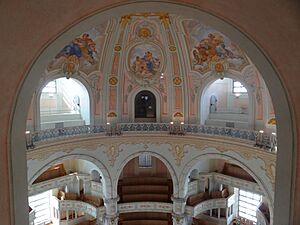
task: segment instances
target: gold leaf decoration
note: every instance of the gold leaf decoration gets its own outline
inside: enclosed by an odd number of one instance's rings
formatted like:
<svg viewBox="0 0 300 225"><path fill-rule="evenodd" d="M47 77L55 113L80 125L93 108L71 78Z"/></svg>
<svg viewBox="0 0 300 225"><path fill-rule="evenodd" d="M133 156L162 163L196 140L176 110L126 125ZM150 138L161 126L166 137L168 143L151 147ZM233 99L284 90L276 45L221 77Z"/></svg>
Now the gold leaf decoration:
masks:
<svg viewBox="0 0 300 225"><path fill-rule="evenodd" d="M180 85L182 82L181 78L180 77L176 77L173 79L173 83L176 85Z"/></svg>
<svg viewBox="0 0 300 225"><path fill-rule="evenodd" d="M118 79L115 77L111 77L109 80L109 84L112 85L116 85L118 83Z"/></svg>
<svg viewBox="0 0 300 225"><path fill-rule="evenodd" d="M109 112L107 116L108 117L117 117L117 114L114 112Z"/></svg>

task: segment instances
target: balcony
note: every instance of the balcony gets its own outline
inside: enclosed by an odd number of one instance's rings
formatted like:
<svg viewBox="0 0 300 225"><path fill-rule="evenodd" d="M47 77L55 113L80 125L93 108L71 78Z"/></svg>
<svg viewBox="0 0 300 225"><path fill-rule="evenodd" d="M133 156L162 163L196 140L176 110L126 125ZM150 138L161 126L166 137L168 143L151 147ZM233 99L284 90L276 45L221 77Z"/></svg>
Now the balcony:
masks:
<svg viewBox="0 0 300 225"><path fill-rule="evenodd" d="M275 134L266 134L259 131L238 129L227 127L218 127L193 124L176 124L172 123L124 123L100 125L90 125L59 128L44 130L31 133L26 132L26 146L29 150L34 148L37 146L49 143L68 139L101 136L109 136L147 133L147 135L152 134L177 135L199 136L230 139L239 142L245 142L255 147L268 151L276 152L277 148L277 142Z"/></svg>

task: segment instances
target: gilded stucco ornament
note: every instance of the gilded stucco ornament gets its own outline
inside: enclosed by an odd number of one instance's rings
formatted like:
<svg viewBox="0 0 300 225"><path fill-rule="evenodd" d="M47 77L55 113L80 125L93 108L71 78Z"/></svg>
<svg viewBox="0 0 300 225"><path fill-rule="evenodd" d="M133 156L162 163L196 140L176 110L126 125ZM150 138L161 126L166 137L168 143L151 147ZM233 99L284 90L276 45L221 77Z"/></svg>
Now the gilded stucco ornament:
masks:
<svg viewBox="0 0 300 225"><path fill-rule="evenodd" d="M111 77L109 80L109 84L112 85L116 85L118 83L118 79L115 77Z"/></svg>
<svg viewBox="0 0 300 225"><path fill-rule="evenodd" d="M180 77L177 77L173 78L173 81L174 85L180 85L182 83L182 79Z"/></svg>
<svg viewBox="0 0 300 225"><path fill-rule="evenodd" d="M176 51L176 47L172 45L170 47L169 45L169 49L171 52L175 52Z"/></svg>
<svg viewBox="0 0 300 225"><path fill-rule="evenodd" d="M114 50L118 52L122 50L120 49L122 49L120 45L116 45L114 48Z"/></svg>
<svg viewBox="0 0 300 225"><path fill-rule="evenodd" d="M175 159L177 167L178 166L182 165L181 164L181 162L184 157L187 152L188 154L188 151L183 149L185 148L184 147L179 145L173 145L171 149L168 150L171 151Z"/></svg>
<svg viewBox="0 0 300 225"><path fill-rule="evenodd" d="M104 152L107 156L111 166L113 166L116 159L119 155L119 151L120 152L124 150L119 148L119 147L120 146L112 145L106 150L104 150Z"/></svg>

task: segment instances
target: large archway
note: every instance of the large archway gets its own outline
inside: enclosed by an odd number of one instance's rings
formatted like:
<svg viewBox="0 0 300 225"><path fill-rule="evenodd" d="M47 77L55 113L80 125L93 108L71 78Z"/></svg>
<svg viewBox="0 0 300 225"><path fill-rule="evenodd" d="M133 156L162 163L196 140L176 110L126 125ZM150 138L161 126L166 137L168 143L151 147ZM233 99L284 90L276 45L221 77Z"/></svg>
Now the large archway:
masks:
<svg viewBox="0 0 300 225"><path fill-rule="evenodd" d="M144 3L137 3L137 7L117 7L108 11L113 15L114 13L138 11L146 8L150 10L165 10L167 7L170 12L185 14L189 16L193 15L220 30L229 36L234 38L239 45L244 48L261 72L269 88L272 98L278 101L274 104L277 116L278 128L278 158L277 169L276 190L275 213L278 209L278 216L275 217L276 224L288 224L290 211L293 203L291 199L292 194L293 174L293 165L287 166L285 162L293 162L294 147L292 117L288 103L287 95L284 88L279 79L278 75L272 65L256 45L247 37L241 32L234 27L217 18L190 7L178 6L171 4L163 4L155 5ZM19 92L12 121L11 143L12 173L15 218L16 224L22 224L26 215L26 210L23 209L26 199L23 193L26 188L26 162L25 152L20 153L20 149L24 149L25 116L22 109L28 108L30 98L37 85L36 74L42 74L39 72L45 68L47 59L54 56L54 52L58 52L62 42L66 43L71 35L72 36L80 30L86 29L85 25L89 26L96 20L98 21L107 16L107 14L100 13L83 22L79 28L75 29L71 29L66 32L55 42L54 42L45 49L29 72ZM291 206L281 209L280 205L287 205ZM280 130L286 131L282 134Z"/></svg>

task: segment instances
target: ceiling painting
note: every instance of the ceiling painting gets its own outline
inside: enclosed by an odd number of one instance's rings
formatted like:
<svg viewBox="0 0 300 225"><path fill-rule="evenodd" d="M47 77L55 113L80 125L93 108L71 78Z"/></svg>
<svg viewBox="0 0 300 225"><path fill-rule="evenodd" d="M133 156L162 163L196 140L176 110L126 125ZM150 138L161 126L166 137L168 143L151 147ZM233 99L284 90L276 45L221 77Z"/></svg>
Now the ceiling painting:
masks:
<svg viewBox="0 0 300 225"><path fill-rule="evenodd" d="M87 74L88 74L98 69L105 37L106 24L102 24L86 32L75 38L69 43L64 46L61 50L49 64L47 69L50 71L60 69L68 78L74 74L78 73L79 70Z"/></svg>
<svg viewBox="0 0 300 225"><path fill-rule="evenodd" d="M153 44L149 43L143 43L135 46L130 49L128 57L128 64L129 70L131 74L135 79L137 82L142 83L152 83L156 80L162 65L161 63L162 59L162 55L160 49Z"/></svg>
<svg viewBox="0 0 300 225"><path fill-rule="evenodd" d="M227 69L231 69L241 71L245 66L249 64L248 60L240 48L239 48L233 43L226 36L219 32L194 20L185 20L183 23L186 35L188 36L188 43L190 55L191 65L193 70L197 71L203 74L211 70L217 73L224 73Z"/></svg>

